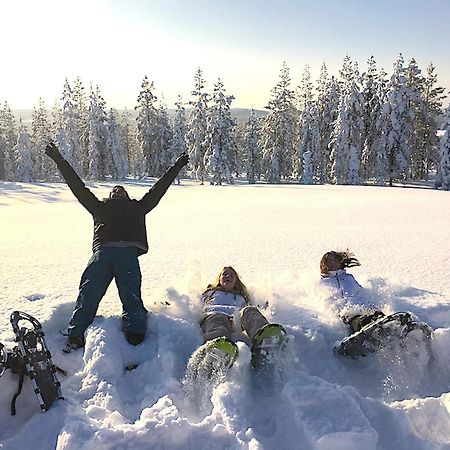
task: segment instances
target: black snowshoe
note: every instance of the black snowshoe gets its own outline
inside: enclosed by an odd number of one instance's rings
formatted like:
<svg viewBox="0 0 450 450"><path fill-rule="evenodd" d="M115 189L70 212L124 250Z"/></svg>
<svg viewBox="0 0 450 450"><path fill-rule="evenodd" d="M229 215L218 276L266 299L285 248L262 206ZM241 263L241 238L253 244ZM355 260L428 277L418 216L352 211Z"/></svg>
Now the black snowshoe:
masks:
<svg viewBox="0 0 450 450"><path fill-rule="evenodd" d="M335 352L341 355L355 358L376 352L390 343L395 340L403 341L411 332L419 330L425 343L429 344L431 340L432 330L430 326L424 322L413 320L410 313L404 312L399 312L386 316L384 316L366 325L359 331L345 338L334 348Z"/></svg>
<svg viewBox="0 0 450 450"><path fill-rule="evenodd" d="M55 401L63 398L59 381L56 374L57 369L64 374L63 370L58 368L53 364L50 352L47 347L44 337L44 333L41 325L35 318L28 314L18 311L14 311L11 315L10 319L13 330L15 334L15 339L17 346L12 349L7 349L0 343L1 351L0 376L7 368L20 376L18 392L14 395L11 404L11 414L15 416L16 412L15 403L22 390L24 378L26 375L30 378L35 393L38 399L42 411L47 411ZM32 327L18 327L24 322L30 323Z"/></svg>

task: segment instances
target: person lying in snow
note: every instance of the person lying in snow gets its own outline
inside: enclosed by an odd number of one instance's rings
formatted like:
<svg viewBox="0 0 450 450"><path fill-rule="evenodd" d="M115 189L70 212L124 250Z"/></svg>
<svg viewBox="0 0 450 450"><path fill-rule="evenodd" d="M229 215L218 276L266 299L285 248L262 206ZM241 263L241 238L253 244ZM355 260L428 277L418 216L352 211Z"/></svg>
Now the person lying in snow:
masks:
<svg viewBox="0 0 450 450"><path fill-rule="evenodd" d="M247 334L251 343L252 357L252 365L256 367L266 362L268 355L283 348L286 342L286 330L279 324L270 324L257 307L251 305L250 298L246 287L233 267L227 266L220 273L215 282L208 287L201 297L203 313L200 324L203 334L204 345L195 352L202 358L212 353L214 359L227 368L233 364L238 354L236 345L232 340L233 331L239 328Z"/></svg>
<svg viewBox="0 0 450 450"><path fill-rule="evenodd" d="M409 332L418 329L422 331L425 340L430 341L432 329L425 323L414 320L410 313L402 312L387 315L380 309L380 305L368 297L365 290L356 280L353 275L346 272L346 268L360 266L360 262L348 251L329 251L322 256L320 263L320 271L321 275L320 286L326 287L330 292L327 300L332 302L343 322L348 325L351 336L343 340L335 349L337 353L347 356L358 357L377 350L394 337L404 339Z"/></svg>
<svg viewBox="0 0 450 450"><path fill-rule="evenodd" d="M68 342L64 350L66 353L84 346L84 332L94 319L100 302L113 278L115 279L123 309L122 320L126 339L132 346L142 342L145 336L147 325L147 312L141 299L141 275L138 257L148 252L148 246L145 220L145 216L157 205L180 171L189 161L188 154L182 154L177 160L140 200L131 199L123 186L113 186L108 198L101 201L88 189L69 164L62 156L54 144L50 143L46 148L45 152L56 164L67 184L77 199L94 218L93 254L82 276L76 305L68 327Z"/></svg>
<svg viewBox="0 0 450 450"><path fill-rule="evenodd" d="M344 323L348 324L352 333L359 331L364 326L376 320L385 315L374 301L368 299L363 288L357 281L352 274L346 272L346 268L351 267L360 266L360 262L348 251L329 251L322 256L320 263L320 270L321 278L319 284L328 288L330 292L329 298L338 312Z"/></svg>

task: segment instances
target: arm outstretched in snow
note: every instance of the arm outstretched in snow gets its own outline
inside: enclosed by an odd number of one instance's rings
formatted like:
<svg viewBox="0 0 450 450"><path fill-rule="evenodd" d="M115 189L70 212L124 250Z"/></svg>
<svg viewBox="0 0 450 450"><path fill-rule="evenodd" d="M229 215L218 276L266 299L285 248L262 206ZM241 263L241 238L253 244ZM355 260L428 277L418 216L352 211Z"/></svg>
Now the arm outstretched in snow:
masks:
<svg viewBox="0 0 450 450"><path fill-rule="evenodd" d="M62 156L54 143L51 143L46 146L45 152L56 164L61 174L74 195L78 200L91 214L95 213L100 202L97 198L85 185L67 161Z"/></svg>

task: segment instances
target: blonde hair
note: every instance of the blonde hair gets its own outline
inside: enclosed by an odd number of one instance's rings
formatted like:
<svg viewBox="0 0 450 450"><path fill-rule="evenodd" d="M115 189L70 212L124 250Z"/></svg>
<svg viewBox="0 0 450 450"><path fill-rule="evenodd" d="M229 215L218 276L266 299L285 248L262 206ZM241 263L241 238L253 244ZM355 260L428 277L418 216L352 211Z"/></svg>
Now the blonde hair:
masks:
<svg viewBox="0 0 450 450"><path fill-rule="evenodd" d="M339 269L344 269L347 267L361 266L360 262L354 256L348 249L345 251L330 251L324 254L320 262L320 271L321 275L326 276L329 274L328 259L331 256L333 256L340 260L340 265Z"/></svg>
<svg viewBox="0 0 450 450"><path fill-rule="evenodd" d="M247 288L240 278L238 274L234 268L230 266L225 266L221 271L217 277L213 284L208 285L208 287L204 294L209 291L214 290L223 290L223 289L220 283L220 279L223 273L226 269L231 270L234 274L236 278L235 285L232 292L239 295L241 295L248 303L250 299Z"/></svg>

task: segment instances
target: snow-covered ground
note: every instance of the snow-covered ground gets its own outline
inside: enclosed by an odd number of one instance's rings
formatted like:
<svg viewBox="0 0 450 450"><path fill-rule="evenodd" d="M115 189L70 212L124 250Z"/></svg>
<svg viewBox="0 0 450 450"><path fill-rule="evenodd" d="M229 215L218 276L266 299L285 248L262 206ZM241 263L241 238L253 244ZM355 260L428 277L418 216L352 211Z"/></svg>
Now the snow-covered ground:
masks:
<svg viewBox="0 0 450 450"><path fill-rule="evenodd" d="M60 351L66 339L57 330L64 330L73 308L80 276L91 253L92 219L63 184L25 184L0 182L0 275L0 341L11 347L14 343L8 315L15 309L30 313L42 322L55 364L69 371L67 377L60 376L65 399L42 414L28 379L17 402L17 416L10 416L10 401L17 387L17 376L7 371L0 379L0 449L8 449L226 449L450 449L450 193L415 187L396 187L268 185L200 186L192 181L171 187L159 206L147 217L150 253L140 258L143 280L143 298L149 311L149 333L144 343L134 348L126 343L121 331L120 306L114 283L101 304L99 315L87 332L87 348L66 356ZM200 293L225 265L235 266L258 304L270 303L266 312L271 320L285 324L291 338L284 381L269 387L256 382L249 367L250 351L240 342L240 357L225 381L213 389L211 399L199 405L197 399L185 395L181 383L188 358L201 341L198 319ZM320 256L329 249L351 249L363 265L350 270L373 297L384 302L386 312L409 310L434 327L433 361L423 352L405 357L396 348L355 361L333 355L332 345L348 331L325 302L318 286ZM126 184L132 197L141 197L149 186L138 182ZM112 184L100 183L90 185L99 198L106 196ZM138 368L126 373L124 366L139 362Z"/></svg>

